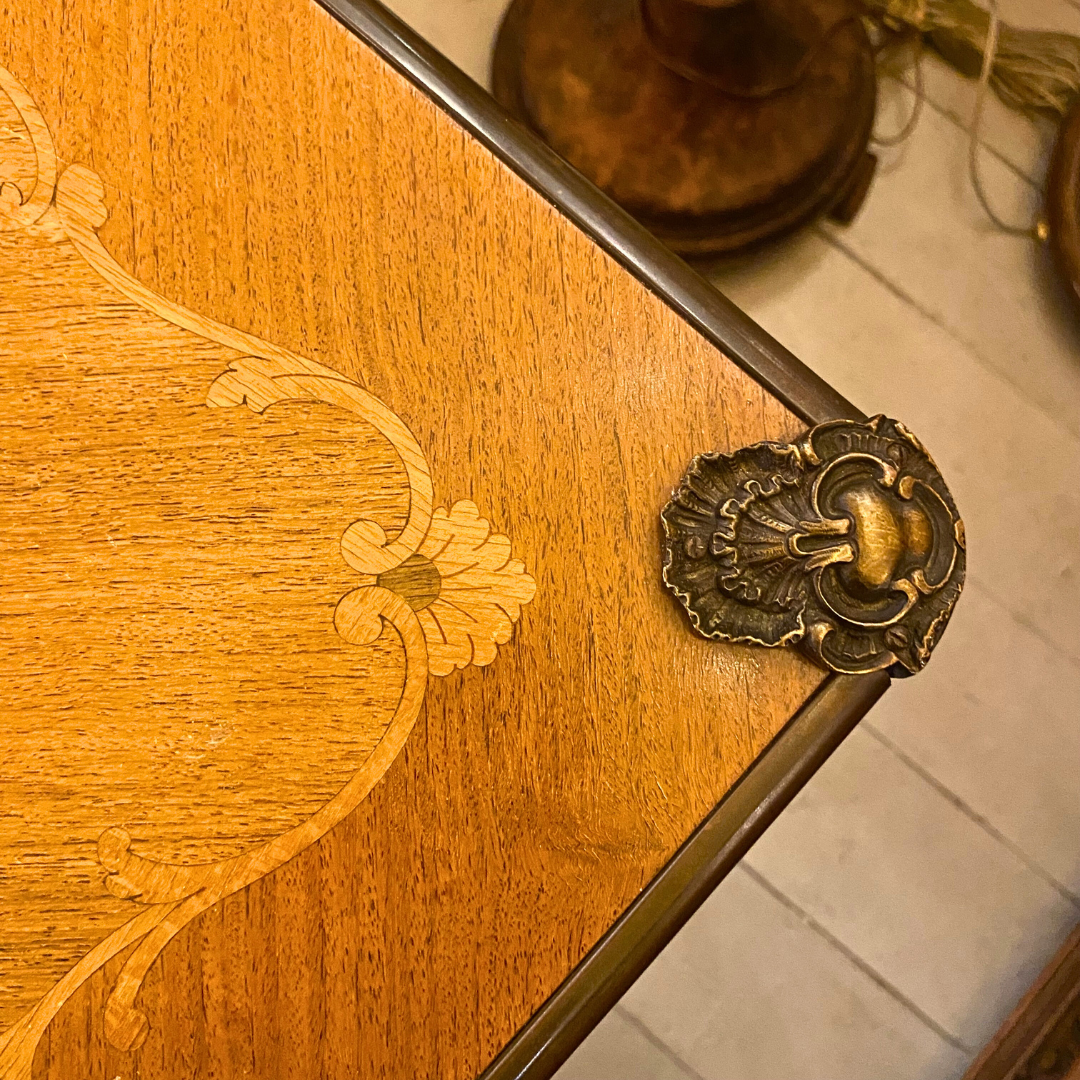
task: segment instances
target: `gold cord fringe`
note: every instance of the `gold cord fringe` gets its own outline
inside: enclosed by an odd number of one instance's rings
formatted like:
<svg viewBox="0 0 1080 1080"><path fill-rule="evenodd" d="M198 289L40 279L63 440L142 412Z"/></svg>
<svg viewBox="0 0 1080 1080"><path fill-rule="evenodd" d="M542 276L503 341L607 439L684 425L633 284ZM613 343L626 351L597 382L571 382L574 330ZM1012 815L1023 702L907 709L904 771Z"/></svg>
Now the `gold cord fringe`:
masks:
<svg viewBox="0 0 1080 1080"><path fill-rule="evenodd" d="M1019 29L1001 22L990 84L1006 105L1025 111L1050 112L1063 117L1080 98L1080 38L1063 32ZM915 31L925 35L946 60L964 74L977 77L980 73L990 28L990 14L971 0L863 0L867 10L890 29Z"/></svg>

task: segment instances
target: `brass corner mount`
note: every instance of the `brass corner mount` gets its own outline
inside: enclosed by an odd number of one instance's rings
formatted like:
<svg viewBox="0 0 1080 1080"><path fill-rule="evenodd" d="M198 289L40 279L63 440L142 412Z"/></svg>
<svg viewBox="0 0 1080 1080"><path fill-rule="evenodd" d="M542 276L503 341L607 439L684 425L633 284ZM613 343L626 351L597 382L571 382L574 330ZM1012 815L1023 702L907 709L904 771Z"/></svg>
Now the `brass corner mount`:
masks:
<svg viewBox="0 0 1080 1080"><path fill-rule="evenodd" d="M704 453L695 457L661 516L665 530L663 580L687 610L694 629L710 639L770 646L794 645L825 668L853 675L886 669L895 676L912 675L925 665L951 614L963 585L966 564L964 527L946 483L925 448L900 422L878 415L865 422L838 420L817 425L788 446L765 441L730 453Z"/></svg>

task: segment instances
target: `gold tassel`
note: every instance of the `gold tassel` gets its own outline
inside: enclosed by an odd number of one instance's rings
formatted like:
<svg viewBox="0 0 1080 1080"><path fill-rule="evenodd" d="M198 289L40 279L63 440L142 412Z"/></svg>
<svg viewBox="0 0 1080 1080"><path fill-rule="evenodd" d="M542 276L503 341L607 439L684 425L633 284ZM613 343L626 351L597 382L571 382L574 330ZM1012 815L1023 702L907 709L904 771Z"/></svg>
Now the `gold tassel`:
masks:
<svg viewBox="0 0 1080 1080"><path fill-rule="evenodd" d="M1067 33L1017 29L1002 23L990 84L1006 104L1024 111L1053 112L1063 117L1080 97L1080 39ZM913 30L926 36L947 61L965 75L978 77L985 48L990 18L988 12L970 0L863 0L864 4L886 26L894 30Z"/></svg>

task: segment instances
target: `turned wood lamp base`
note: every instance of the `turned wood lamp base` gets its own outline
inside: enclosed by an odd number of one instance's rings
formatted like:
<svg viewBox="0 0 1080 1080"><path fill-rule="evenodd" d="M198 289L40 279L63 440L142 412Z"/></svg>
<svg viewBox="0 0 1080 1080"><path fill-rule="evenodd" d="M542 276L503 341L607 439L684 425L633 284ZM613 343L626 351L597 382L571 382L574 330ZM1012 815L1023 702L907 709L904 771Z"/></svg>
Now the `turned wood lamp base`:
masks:
<svg viewBox="0 0 1080 1080"><path fill-rule="evenodd" d="M1065 119L1059 132L1049 171L1046 202L1049 230L1049 239L1057 268L1074 301L1080 305L1080 105L1075 105Z"/></svg>
<svg viewBox="0 0 1080 1080"><path fill-rule="evenodd" d="M514 0L500 29L493 60L493 88L497 100L669 246L687 257L733 252L787 232L826 212L846 223L854 217L869 186L877 160L867 150L874 117L876 90L874 55L864 27L847 0Z"/></svg>

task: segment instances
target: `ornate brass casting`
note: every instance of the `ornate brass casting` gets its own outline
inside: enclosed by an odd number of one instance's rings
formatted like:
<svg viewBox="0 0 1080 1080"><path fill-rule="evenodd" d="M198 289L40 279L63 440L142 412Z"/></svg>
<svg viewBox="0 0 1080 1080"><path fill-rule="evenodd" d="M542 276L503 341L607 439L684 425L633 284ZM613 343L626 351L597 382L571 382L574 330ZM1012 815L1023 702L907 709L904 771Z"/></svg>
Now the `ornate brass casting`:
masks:
<svg viewBox="0 0 1080 1080"><path fill-rule="evenodd" d="M762 442L730 454L706 453L696 456L662 515L665 534L664 581L684 605L696 630L708 638L769 646L794 645L823 666L847 674L889 669L893 675L911 675L925 666L962 590L965 570L965 531L953 500L935 464L921 443L900 423L879 415L862 424L844 420L820 424L791 445Z"/></svg>

